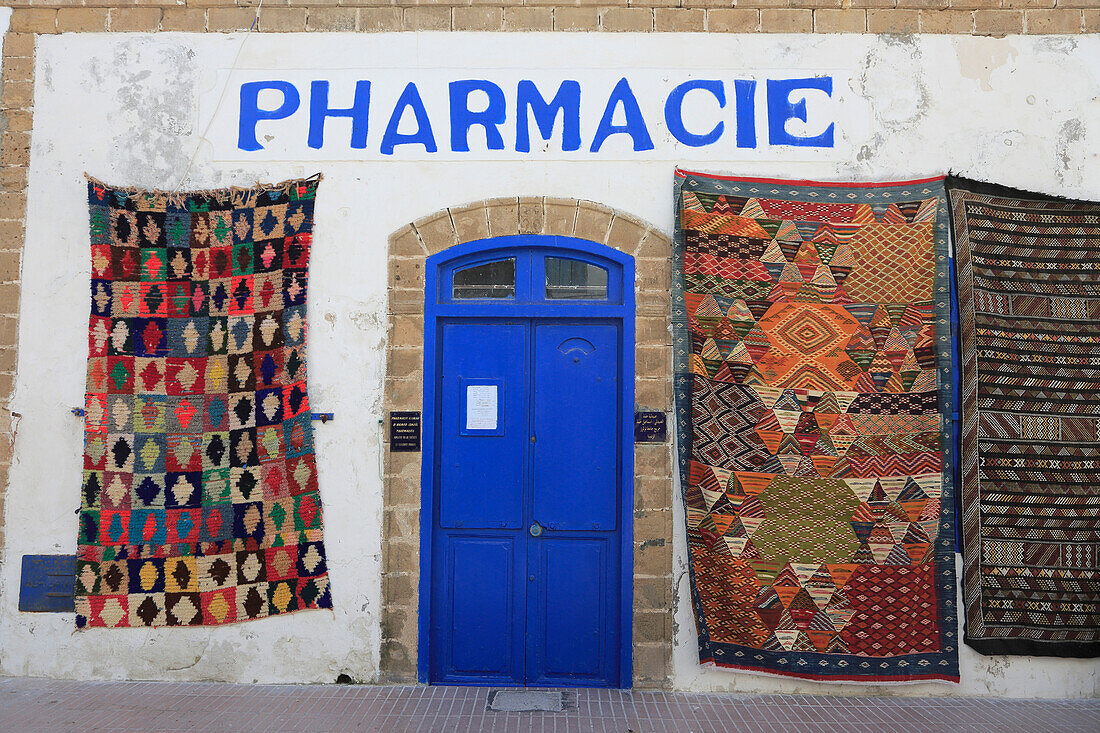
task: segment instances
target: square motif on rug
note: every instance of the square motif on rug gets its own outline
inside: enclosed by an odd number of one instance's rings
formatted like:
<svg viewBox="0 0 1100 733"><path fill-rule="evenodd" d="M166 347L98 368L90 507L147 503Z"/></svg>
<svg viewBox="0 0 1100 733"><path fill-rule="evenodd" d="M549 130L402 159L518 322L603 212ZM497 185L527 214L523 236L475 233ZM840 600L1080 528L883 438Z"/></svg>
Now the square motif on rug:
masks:
<svg viewBox="0 0 1100 733"><path fill-rule="evenodd" d="M880 184L837 184L733 178L678 171L673 301L678 460L686 512L693 597L701 660L721 666L817 680L891 682L958 679L950 439L950 312L946 206L942 179Z"/></svg>
<svg viewBox="0 0 1100 733"><path fill-rule="evenodd" d="M310 608L331 608L306 374L306 298L314 203L319 177L256 188L177 194L116 189L90 180L88 187L91 239L91 306L85 416L85 443L76 575L77 627L222 625Z"/></svg>
<svg viewBox="0 0 1100 733"><path fill-rule="evenodd" d="M962 356L962 485L966 643L981 653L1100 657L1100 490L1097 483L1100 452L1100 202L1066 200L960 179L949 179L948 188L955 239Z"/></svg>

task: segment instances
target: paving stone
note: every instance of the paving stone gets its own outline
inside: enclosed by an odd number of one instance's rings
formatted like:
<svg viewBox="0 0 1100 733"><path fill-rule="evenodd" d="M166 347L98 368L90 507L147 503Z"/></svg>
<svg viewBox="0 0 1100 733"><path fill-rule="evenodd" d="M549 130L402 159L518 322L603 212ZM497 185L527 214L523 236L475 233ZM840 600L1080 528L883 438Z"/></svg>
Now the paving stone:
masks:
<svg viewBox="0 0 1100 733"><path fill-rule="evenodd" d="M503 712L521 712L534 711L561 712L563 708L563 696L562 692L527 690L492 690L489 694L488 710Z"/></svg>
<svg viewBox="0 0 1100 733"><path fill-rule="evenodd" d="M970 698L834 697L819 695L765 695L598 689L540 690L339 684L321 685L244 685L219 683L97 682L0 677L0 730L67 732L106 730L122 733L157 731L197 731L253 733L307 730L330 731L518 731L544 733L567 731L639 732L678 731L843 731L847 733L880 733L887 730L996 732L1014 730L1095 733L1100 715L1099 699L1058 700ZM556 699L558 707L535 705ZM510 707L494 709L491 700Z"/></svg>

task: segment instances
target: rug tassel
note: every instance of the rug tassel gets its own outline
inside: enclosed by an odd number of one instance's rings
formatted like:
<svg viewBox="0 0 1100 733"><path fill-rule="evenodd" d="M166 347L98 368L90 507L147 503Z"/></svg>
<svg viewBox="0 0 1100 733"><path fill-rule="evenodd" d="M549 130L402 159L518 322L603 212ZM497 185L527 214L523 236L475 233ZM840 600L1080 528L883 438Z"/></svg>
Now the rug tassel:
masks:
<svg viewBox="0 0 1100 733"><path fill-rule="evenodd" d="M174 207L180 207L189 197L209 197L221 203L231 203L237 207L250 207L259 193L277 192L287 194L297 187L312 183L319 183L323 178L323 174L319 172L305 178L284 180L276 183L258 183L254 186L233 186L217 189L203 189L191 191L177 191L110 185L86 172L84 176L89 183L105 189L121 192L131 196L138 195L162 197Z"/></svg>

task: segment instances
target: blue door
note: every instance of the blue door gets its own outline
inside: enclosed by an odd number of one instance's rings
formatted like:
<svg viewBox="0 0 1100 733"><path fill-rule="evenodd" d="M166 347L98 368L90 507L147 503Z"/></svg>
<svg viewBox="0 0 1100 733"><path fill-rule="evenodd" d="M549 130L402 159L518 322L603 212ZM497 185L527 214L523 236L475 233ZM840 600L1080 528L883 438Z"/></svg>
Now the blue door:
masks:
<svg viewBox="0 0 1100 733"><path fill-rule="evenodd" d="M538 237L539 246L482 249L443 268L430 284L429 333L431 388L426 390L425 510L421 525L430 535L424 538L427 609L422 605L421 661L427 663L427 680L435 683L550 686L618 686L629 681L630 491L622 477L632 475L624 417L632 409L631 360L623 358L629 321L622 318L624 262L597 260L587 252L556 249ZM551 271L563 259L584 264L563 275ZM563 279L573 290L551 287Z"/></svg>

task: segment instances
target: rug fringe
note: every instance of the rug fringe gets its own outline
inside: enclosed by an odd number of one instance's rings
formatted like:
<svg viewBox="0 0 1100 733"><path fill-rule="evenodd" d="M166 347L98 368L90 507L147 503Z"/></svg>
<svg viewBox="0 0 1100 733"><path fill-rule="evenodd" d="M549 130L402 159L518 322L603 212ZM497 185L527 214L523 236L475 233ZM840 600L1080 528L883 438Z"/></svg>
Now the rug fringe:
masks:
<svg viewBox="0 0 1100 733"><path fill-rule="evenodd" d="M264 183L258 182L253 186L232 186L224 188L177 191L110 185L86 172L84 176L89 183L111 190L118 191L131 195L141 195L162 198L174 206L181 206L186 199L193 197L204 197L213 199L221 203L229 202L238 207L247 207L251 205L250 201L258 194L274 191L288 193L295 187L302 184L319 183L323 178L323 174L319 172L304 178L290 179L275 183Z"/></svg>

